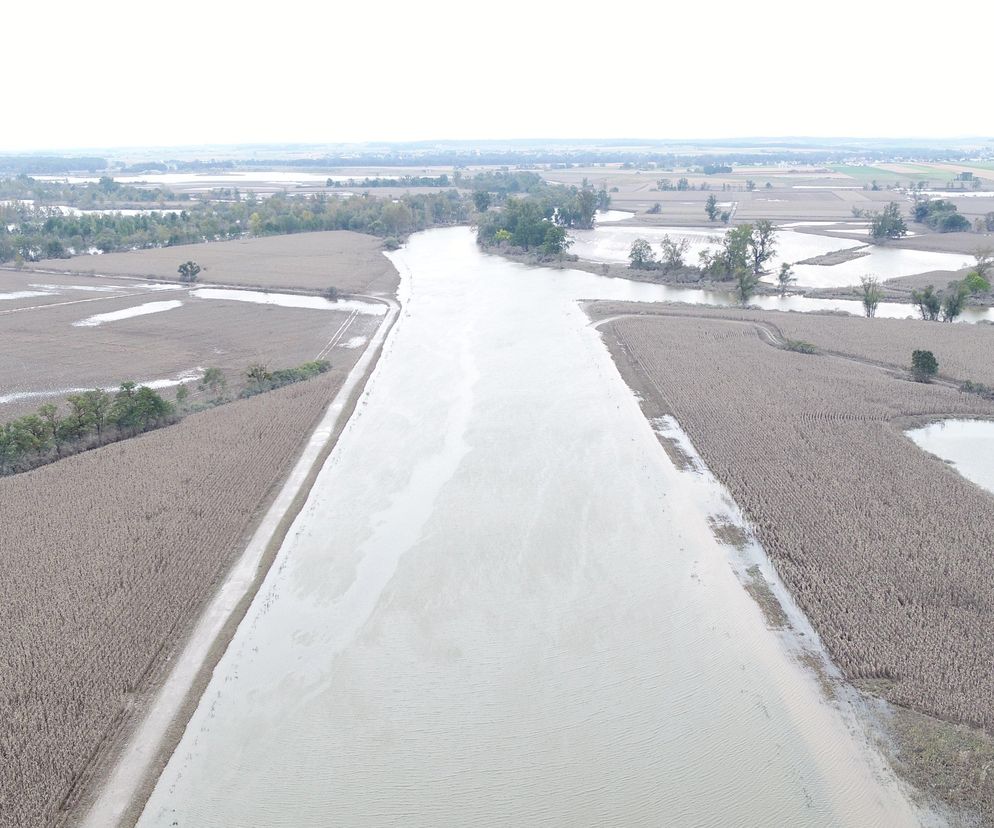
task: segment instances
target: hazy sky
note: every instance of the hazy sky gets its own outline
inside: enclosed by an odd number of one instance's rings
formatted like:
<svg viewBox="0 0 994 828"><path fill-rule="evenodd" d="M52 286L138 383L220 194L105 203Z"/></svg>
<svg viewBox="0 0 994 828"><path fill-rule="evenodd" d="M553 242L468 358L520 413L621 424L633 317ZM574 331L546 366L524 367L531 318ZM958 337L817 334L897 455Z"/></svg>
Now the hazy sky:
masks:
<svg viewBox="0 0 994 828"><path fill-rule="evenodd" d="M764 0L731 3L654 0L617 3L499 0L487 3L363 0L252 3L203 0L151 4L112 0L33 2L8 0L3 13L5 78L0 150L21 150L138 145L535 137L628 137L661 138L784 135L921 136L994 135L994 110L987 91L991 64L985 44L994 19L994 1L982 0L923 6L888 0L839 0L818 4Z"/></svg>

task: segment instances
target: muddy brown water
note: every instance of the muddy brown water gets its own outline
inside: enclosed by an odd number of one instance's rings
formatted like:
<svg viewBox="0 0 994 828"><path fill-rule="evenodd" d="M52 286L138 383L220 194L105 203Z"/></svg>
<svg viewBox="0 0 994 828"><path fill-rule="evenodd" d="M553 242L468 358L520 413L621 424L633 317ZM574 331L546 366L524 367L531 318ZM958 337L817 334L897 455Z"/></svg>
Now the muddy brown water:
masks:
<svg viewBox="0 0 994 828"><path fill-rule="evenodd" d="M495 825L916 826L923 819L875 752L850 706L827 703L812 672L800 664L797 630L774 633L735 573L737 550L717 540L709 523L729 499L704 472L674 467L576 299L659 299L660 287L571 271L530 268L479 253L467 228L420 233L392 257L401 271L404 307L367 389L218 667L140 819L141 826Z"/></svg>

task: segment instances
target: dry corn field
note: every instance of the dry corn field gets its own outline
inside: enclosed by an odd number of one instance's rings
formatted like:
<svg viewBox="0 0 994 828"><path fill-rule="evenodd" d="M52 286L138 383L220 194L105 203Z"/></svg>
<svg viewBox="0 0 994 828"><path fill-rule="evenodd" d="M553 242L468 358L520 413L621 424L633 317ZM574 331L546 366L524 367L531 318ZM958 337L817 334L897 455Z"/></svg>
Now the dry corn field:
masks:
<svg viewBox="0 0 994 828"><path fill-rule="evenodd" d="M663 312L668 315L688 314L699 318L737 319L760 322L781 333L784 338L809 342L821 350L846 354L870 361L909 369L913 349L933 350L939 364L939 376L960 382L970 380L994 387L994 325L979 324L927 322L919 320L875 319L836 314L790 313L731 308L709 308L697 306L646 303L635 305L622 302L597 302L589 309L594 318L603 319L616 314L651 314Z"/></svg>
<svg viewBox="0 0 994 828"><path fill-rule="evenodd" d="M257 361L272 368L298 364L316 358L323 350L335 369L347 373L363 349L346 345L370 338L383 318L363 313L352 318L348 311L285 307L224 299L201 299L182 291L157 291L121 299L112 294L92 294L66 289L56 302L5 314L6 302L0 309L0 339L4 344L4 359L0 361L0 423L32 412L45 402L61 403L73 389L115 386L126 379L144 382L185 378L196 399L199 377L208 366L222 369L233 389L243 382L245 368ZM91 315L113 312L164 299L183 303L167 311L91 327L73 324ZM0 289L4 284L4 274L0 273Z"/></svg>
<svg viewBox="0 0 994 828"><path fill-rule="evenodd" d="M0 652L0 827L58 824L80 790L74 786L137 692L147 690L142 680L162 663L246 541L248 528L294 460L302 440L313 427L343 379L335 373L187 417L178 425L87 453L0 482L0 628L5 632Z"/></svg>
<svg viewBox="0 0 994 828"><path fill-rule="evenodd" d="M900 430L909 418L994 417L994 404L946 386L917 384L868 364L828 355L807 355L775 348L739 311L696 313L656 309L661 315L629 316L605 322L601 329L624 374L643 397L646 414L673 413L709 466L743 508L776 568L846 677L896 703L947 721L970 724L994 732L994 498L939 460L919 450ZM875 347L892 337L894 353L904 354L929 328L820 318L794 320L789 314L770 315L792 335L878 357ZM942 331L935 350L979 367L982 351L970 352L977 337L989 351L992 331L931 323ZM984 771L974 792L987 819L994 818L994 780ZM645 308L608 303L592 306L593 316L607 318L625 310L644 313ZM963 333L962 344L945 332Z"/></svg>
<svg viewBox="0 0 994 828"><path fill-rule="evenodd" d="M344 293L373 293L393 295L399 282L397 272L383 254L383 240L373 236L349 231L322 231L280 236L273 236L105 254L98 257L78 257L71 260L46 260L38 268L77 273L178 280L177 265L191 257L205 269L199 276L199 282L243 286L321 291L332 285Z"/></svg>

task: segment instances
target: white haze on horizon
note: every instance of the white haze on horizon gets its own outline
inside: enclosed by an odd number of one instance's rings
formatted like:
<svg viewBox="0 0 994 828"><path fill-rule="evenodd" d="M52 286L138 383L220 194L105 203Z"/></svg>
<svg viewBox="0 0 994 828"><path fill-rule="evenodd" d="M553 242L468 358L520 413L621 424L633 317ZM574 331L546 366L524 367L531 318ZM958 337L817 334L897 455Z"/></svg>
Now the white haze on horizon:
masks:
<svg viewBox="0 0 994 828"><path fill-rule="evenodd" d="M0 152L99 147L529 138L724 138L741 136L906 137L994 136L994 113L983 94L990 61L971 33L983 41L994 16L994 3L968 0L956 4L950 17L924 16L905 3L839 1L819 6L770 0L742 3L675 4L640 0L592 13L579 3L509 1L470 5L445 1L321 4L291 0L278 4L182 1L150 6L113 0L19 4L4 9L5 57L9 72Z"/></svg>

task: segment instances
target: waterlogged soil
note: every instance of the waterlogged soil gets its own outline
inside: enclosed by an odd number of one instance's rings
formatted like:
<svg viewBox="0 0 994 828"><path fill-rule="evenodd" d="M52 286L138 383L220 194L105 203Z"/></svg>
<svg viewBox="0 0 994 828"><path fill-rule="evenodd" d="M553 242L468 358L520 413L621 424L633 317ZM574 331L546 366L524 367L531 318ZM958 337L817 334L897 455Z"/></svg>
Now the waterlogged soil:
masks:
<svg viewBox="0 0 994 828"><path fill-rule="evenodd" d="M566 270L538 270L479 253L470 230L460 228L417 234L393 259L402 273L403 311L368 386L206 690L138 823L143 826L471 825L916 826L924 820L870 746L860 722L826 702L816 678L795 655L788 632L774 633L737 575L732 557L744 554L716 538L709 520L722 497L709 476L673 465L576 299L660 297L658 287Z"/></svg>

